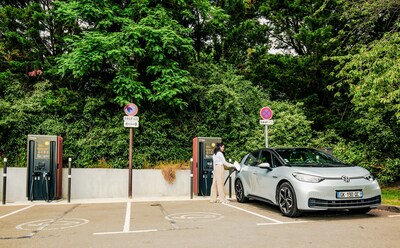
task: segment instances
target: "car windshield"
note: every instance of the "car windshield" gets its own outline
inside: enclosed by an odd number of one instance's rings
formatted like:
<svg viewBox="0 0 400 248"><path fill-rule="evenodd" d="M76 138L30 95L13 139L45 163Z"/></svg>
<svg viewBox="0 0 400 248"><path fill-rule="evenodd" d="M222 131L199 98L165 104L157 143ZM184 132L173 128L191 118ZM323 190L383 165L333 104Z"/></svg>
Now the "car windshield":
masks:
<svg viewBox="0 0 400 248"><path fill-rule="evenodd" d="M331 155L330 155L318 150L309 148L292 148L288 149L277 149L275 150L281 157L285 164L295 166L316 166L320 167L329 166L329 167L334 166L348 166Z"/></svg>

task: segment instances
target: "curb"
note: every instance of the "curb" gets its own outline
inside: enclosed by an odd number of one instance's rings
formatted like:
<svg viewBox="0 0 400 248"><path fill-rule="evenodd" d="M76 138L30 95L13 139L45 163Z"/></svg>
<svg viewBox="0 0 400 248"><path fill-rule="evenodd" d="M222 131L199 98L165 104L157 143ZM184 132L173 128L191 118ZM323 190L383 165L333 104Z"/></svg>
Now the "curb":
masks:
<svg viewBox="0 0 400 248"><path fill-rule="evenodd" d="M396 206L388 205L381 205L376 209L378 209L382 210L396 213L400 213L400 207Z"/></svg>
<svg viewBox="0 0 400 248"><path fill-rule="evenodd" d="M209 200L209 197L197 196L193 196L193 198L186 196L162 196L158 197L145 197L123 198L99 198L77 199L73 199L69 202L65 199L51 200L53 201L48 202L41 200L30 201L28 200L25 201L9 202L6 203L7 206L14 206L37 205L53 205L76 204L85 204L108 203L115 203L138 202L149 202L172 201L190 201L205 200ZM0 205L1 207L6 205Z"/></svg>

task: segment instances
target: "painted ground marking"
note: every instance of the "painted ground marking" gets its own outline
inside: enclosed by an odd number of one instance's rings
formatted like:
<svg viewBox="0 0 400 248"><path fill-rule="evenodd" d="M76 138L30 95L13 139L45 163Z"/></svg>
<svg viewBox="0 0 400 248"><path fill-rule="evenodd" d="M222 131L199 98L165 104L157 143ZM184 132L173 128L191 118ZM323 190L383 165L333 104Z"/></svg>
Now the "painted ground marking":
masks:
<svg viewBox="0 0 400 248"><path fill-rule="evenodd" d="M21 224L17 226L16 225L16 229L23 230L42 231L40 230L57 230L70 228L80 226L89 223L89 220L78 218L62 218L57 220L53 219L49 219L37 220Z"/></svg>
<svg viewBox="0 0 400 248"><path fill-rule="evenodd" d="M0 219L2 219L17 213L25 210L30 208L34 206L35 205L32 205L28 206L24 208L20 209L5 215L1 216L0 215Z"/></svg>
<svg viewBox="0 0 400 248"><path fill-rule="evenodd" d="M271 225L290 224L305 223L310 221L301 221L283 222L266 216L250 211L230 204L222 203L226 206L237 209L238 210L248 213L261 218L266 219L273 222L274 223L259 223L255 224L260 226L263 225Z"/></svg>
<svg viewBox="0 0 400 248"><path fill-rule="evenodd" d="M107 232L103 232L93 233L93 235L104 235L119 234L138 233L142 233L159 231L156 229L140 230L130 231L130 227L131 211L131 202L127 202L124 225L123 227L123 231Z"/></svg>
<svg viewBox="0 0 400 248"><path fill-rule="evenodd" d="M186 212L184 213L179 213L171 214L165 217L166 219L170 221L181 222L209 222L219 220L223 218L224 218L224 216L220 214L216 213L206 212Z"/></svg>

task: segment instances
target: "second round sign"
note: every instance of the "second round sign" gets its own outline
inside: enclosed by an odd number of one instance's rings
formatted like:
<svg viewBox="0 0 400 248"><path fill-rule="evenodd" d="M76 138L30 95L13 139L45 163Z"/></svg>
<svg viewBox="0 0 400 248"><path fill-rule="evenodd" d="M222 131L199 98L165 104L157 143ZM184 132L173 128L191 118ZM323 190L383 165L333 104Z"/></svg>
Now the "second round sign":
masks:
<svg viewBox="0 0 400 248"><path fill-rule="evenodd" d="M264 120L268 120L272 118L273 114L272 110L268 107L263 107L260 111L260 115Z"/></svg>

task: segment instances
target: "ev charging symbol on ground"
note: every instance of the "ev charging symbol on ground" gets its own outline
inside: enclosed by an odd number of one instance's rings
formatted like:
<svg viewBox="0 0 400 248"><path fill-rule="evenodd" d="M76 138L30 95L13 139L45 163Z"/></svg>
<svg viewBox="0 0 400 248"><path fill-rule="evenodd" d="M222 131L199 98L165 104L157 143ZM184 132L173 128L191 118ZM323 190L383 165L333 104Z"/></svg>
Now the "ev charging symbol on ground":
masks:
<svg viewBox="0 0 400 248"><path fill-rule="evenodd" d="M60 219L50 219L38 220L25 223L16 226L16 229L23 230L41 231L42 230L54 230L65 229L80 226L89 223L89 220L78 218L62 218Z"/></svg>
<svg viewBox="0 0 400 248"><path fill-rule="evenodd" d="M223 218L224 216L220 214L216 213L206 212L188 212L186 213L178 213L169 215L165 217L167 220L177 222L209 222L219 220Z"/></svg>

